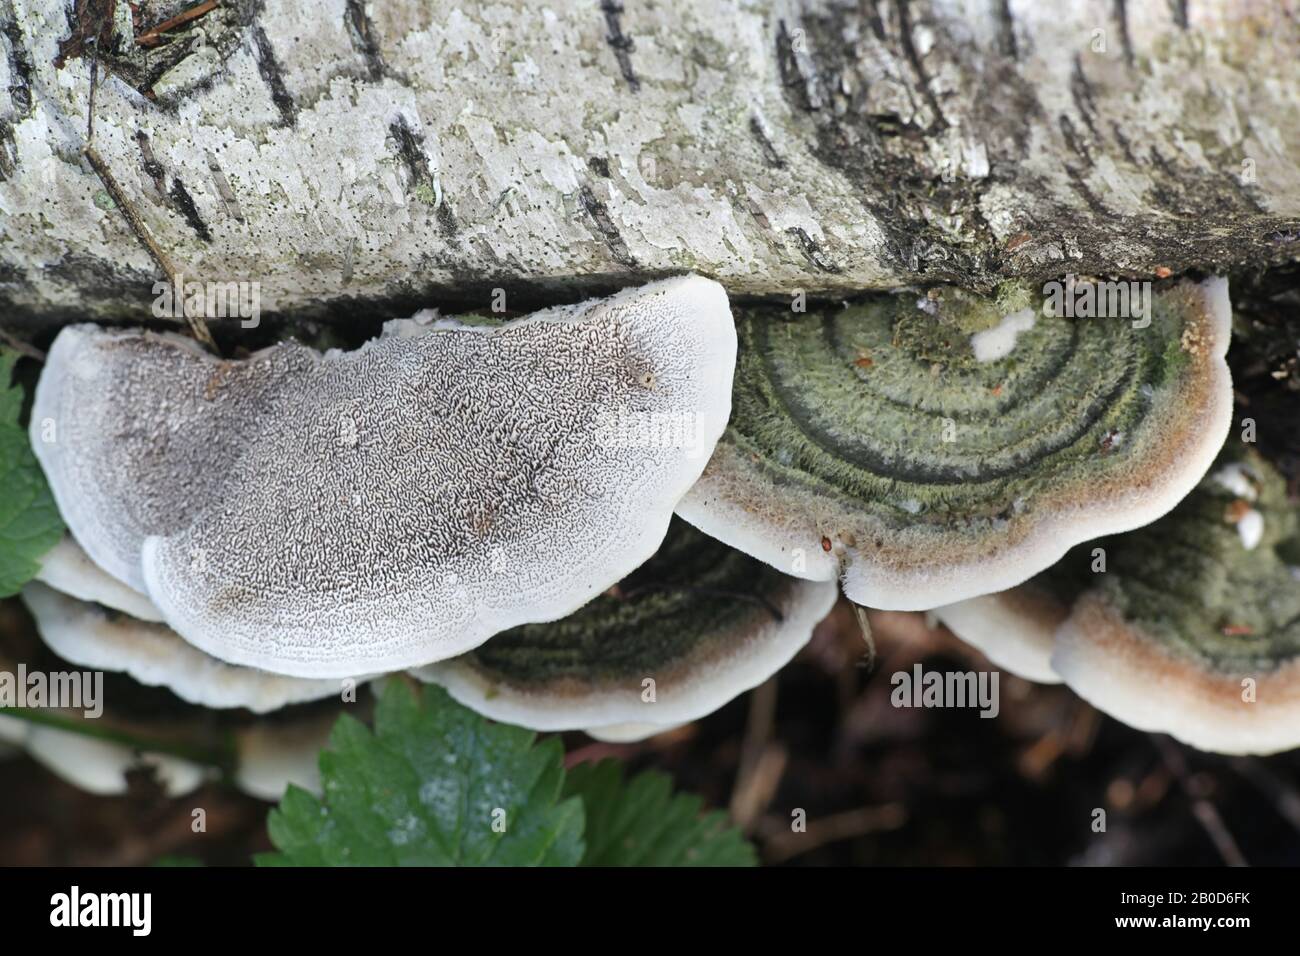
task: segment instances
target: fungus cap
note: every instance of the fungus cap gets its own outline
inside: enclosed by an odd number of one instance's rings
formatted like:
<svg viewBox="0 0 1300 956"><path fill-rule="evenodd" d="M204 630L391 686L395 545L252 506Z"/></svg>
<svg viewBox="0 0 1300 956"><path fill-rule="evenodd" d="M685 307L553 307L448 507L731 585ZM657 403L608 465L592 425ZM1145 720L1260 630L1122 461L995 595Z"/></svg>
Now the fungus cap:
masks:
<svg viewBox="0 0 1300 956"><path fill-rule="evenodd" d="M588 728L584 731L587 735L600 742L617 744L638 742L677 729L681 724L665 725L650 723L625 723L619 724Z"/></svg>
<svg viewBox="0 0 1300 956"><path fill-rule="evenodd" d="M388 334L353 352L317 353L296 344L281 344L241 361L216 361L175 336L74 326L59 333L36 391L32 440L64 518L90 557L113 576L148 594L170 625L190 643L227 662L300 677L338 677L400 669L456 655L517 624L561 618L648 559L664 536L673 507L701 472L728 418L737 340L724 291L713 281L687 275L490 328L440 323L418 335Z"/></svg>
<svg viewBox="0 0 1300 956"><path fill-rule="evenodd" d="M1231 320L1225 279L1183 284L1156 293L1146 325L1125 318L1072 319L1050 315L1014 324L1012 342L984 349L981 362L969 337L1002 321L1001 312L1023 315L1024 293L1009 294L992 307L949 289L938 300L895 297L816 316L738 315L741 353L731 423L703 476L678 507L678 513L706 532L791 574L825 580L841 576L847 595L861 605L894 610L926 610L1013 587L1057 561L1072 544L1150 523L1173 507L1199 481L1222 444L1232 417L1232 389L1225 359Z"/></svg>
<svg viewBox="0 0 1300 956"><path fill-rule="evenodd" d="M684 522L675 522L658 554L609 594L603 595L563 621L525 626L499 635L471 653L415 670L416 677L445 687L453 698L490 718L546 731L584 729L599 739L636 740L704 716L771 676L804 646L837 599L834 583L800 580L782 574L699 533Z"/></svg>
<svg viewBox="0 0 1300 956"><path fill-rule="evenodd" d="M148 767L168 797L182 796L198 788L208 776L205 768L191 761L166 754L147 752L141 753L124 744L83 735L70 730L30 723L19 718L0 715L0 738L22 747L37 762L66 782L85 792L97 795L119 795L127 793L129 786L128 774L134 770ZM73 721L77 720L75 713L60 714Z"/></svg>
<svg viewBox="0 0 1300 956"><path fill-rule="evenodd" d="M933 614L960 639L978 649L994 664L1022 678L1042 683L1060 683L1061 679L1052 668L1050 662L1056 629L1069 613L1069 606L1032 580L1005 591L973 598L934 609Z"/></svg>
<svg viewBox="0 0 1300 956"><path fill-rule="evenodd" d="M1050 663L1057 630L1066 618L1079 595L1095 583L1094 575L1105 563L1098 564L1099 554L1104 557L1105 547L1098 550L1097 545L1112 546L1107 540L1074 548L1053 566L1014 588L937 608L931 612L960 639L980 650L995 664L1024 679L1053 684L1062 682Z"/></svg>
<svg viewBox="0 0 1300 956"><path fill-rule="evenodd" d="M23 601L31 612L43 641L61 658L80 667L125 672L141 684L165 687L187 702L211 708L245 708L258 713L342 693L339 679L311 680L284 676L223 662L190 645L164 625L139 620L69 596L39 583L29 583L22 592Z"/></svg>
<svg viewBox="0 0 1300 956"><path fill-rule="evenodd" d="M1213 474L1169 516L1110 544L1108 568L1077 601L1056 635L1051 666L1073 690L1102 710L1139 729L1164 732L1200 749L1237 754L1266 754L1300 746L1300 581L1292 564L1300 553L1300 514L1286 495L1285 481L1258 454L1224 450L1230 464L1246 469L1258 494L1249 504ZM1262 516L1261 538L1254 547L1243 541L1236 524L1251 510Z"/></svg>
<svg viewBox="0 0 1300 956"><path fill-rule="evenodd" d="M262 722L251 725L236 732L235 741L238 762L234 777L237 786L246 794L268 802L280 801L289 785L294 785L317 795L321 792L319 762L320 753L328 744L335 717L331 714L322 714L274 724Z"/></svg>
<svg viewBox="0 0 1300 956"><path fill-rule="evenodd" d="M147 597L106 572L91 560L70 535L66 535L44 558L35 579L62 593L82 601L93 602L126 613L141 621L162 622L162 615Z"/></svg>

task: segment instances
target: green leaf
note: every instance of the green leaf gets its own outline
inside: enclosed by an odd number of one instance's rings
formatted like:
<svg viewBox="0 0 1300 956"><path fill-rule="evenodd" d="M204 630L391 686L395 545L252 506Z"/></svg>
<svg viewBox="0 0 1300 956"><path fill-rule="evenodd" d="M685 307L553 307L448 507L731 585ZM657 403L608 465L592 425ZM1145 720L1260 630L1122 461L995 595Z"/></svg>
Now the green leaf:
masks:
<svg viewBox="0 0 1300 956"><path fill-rule="evenodd" d="M701 814L702 801L697 795L673 795L670 777L649 770L624 783L622 765L611 759L596 763L580 764L569 771L564 790L566 796L580 796L586 807L586 853L582 862L584 866L754 866L758 861L753 847L719 810Z"/></svg>
<svg viewBox="0 0 1300 956"><path fill-rule="evenodd" d="M31 449L26 431L18 425L23 398L22 389L11 383L12 372L18 357L13 351L0 350L0 598L14 594L39 571L41 557L57 544L64 531L64 526L40 467Z"/></svg>
<svg viewBox="0 0 1300 956"><path fill-rule="evenodd" d="M398 680L386 685L377 705L373 732L346 714L334 725L329 748L320 754L323 800L292 787L267 820L271 839L280 853L258 856L258 865L576 865L582 856L584 815L581 800L561 798L564 777L562 745L557 737L536 744L533 732L488 721L453 702L443 690L431 686L415 692Z"/></svg>
<svg viewBox="0 0 1300 956"><path fill-rule="evenodd" d="M23 401L23 390L12 382L13 371L20 355L13 350L0 348L0 424L11 425L18 425Z"/></svg>

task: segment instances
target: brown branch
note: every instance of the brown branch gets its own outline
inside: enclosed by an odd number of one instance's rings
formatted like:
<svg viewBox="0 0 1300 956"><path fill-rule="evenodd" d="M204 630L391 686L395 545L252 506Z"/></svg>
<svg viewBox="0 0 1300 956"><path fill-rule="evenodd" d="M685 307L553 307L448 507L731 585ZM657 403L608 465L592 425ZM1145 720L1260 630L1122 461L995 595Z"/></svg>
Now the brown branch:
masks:
<svg viewBox="0 0 1300 956"><path fill-rule="evenodd" d="M217 351L214 341L202 316L193 314L186 303L183 290L179 287L180 277L172 261L153 239L146 225L103 159L91 144L87 144L83 153L98 176L135 235L172 284L175 295L180 297L184 316L194 337L212 351Z"/></svg>
<svg viewBox="0 0 1300 956"><path fill-rule="evenodd" d="M865 807L808 821L806 832L800 833L789 830L789 822L775 818L765 819L764 831L770 833L763 845L764 863L777 864L829 844L878 832L895 830L904 825L908 818L907 810L900 802L877 806Z"/></svg>
<svg viewBox="0 0 1300 956"><path fill-rule="evenodd" d="M749 702L749 710L737 776L729 806L731 818L743 831L748 832L774 796L786 765L785 749L778 743L773 741L777 695L777 677L771 677L752 691Z"/></svg>
<svg viewBox="0 0 1300 956"><path fill-rule="evenodd" d="M1274 806L1279 815L1300 832L1300 794L1292 784L1278 775L1259 759L1242 757L1231 760L1231 766L1273 801Z"/></svg>
<svg viewBox="0 0 1300 956"><path fill-rule="evenodd" d="M20 354L40 362L44 362L46 358L46 353L27 342L19 339L4 329L0 327L0 341Z"/></svg>
<svg viewBox="0 0 1300 956"><path fill-rule="evenodd" d="M163 34L203 16L218 6L218 0L205 0L205 1L187 9L173 17L148 29L143 33L135 35L135 41L137 45L148 48L156 46L164 41Z"/></svg>
<svg viewBox="0 0 1300 956"><path fill-rule="evenodd" d="M1202 794L1192 781L1181 749L1164 735L1152 734L1151 736L1165 764L1175 777L1190 803L1193 814L1208 836L1225 863L1230 866L1241 867L1249 865L1214 804Z"/></svg>

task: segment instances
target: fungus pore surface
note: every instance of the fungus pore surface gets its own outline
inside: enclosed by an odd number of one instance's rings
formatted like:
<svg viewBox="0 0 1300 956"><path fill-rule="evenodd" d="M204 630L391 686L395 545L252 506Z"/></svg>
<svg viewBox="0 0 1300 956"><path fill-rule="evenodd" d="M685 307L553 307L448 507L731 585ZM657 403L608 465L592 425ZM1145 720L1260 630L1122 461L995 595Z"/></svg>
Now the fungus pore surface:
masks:
<svg viewBox="0 0 1300 956"><path fill-rule="evenodd" d="M444 323L384 336L355 351L324 353L286 342L239 361L218 361L177 336L73 325L56 338L37 390L32 417L32 442L71 532L97 565L150 597L168 623L189 642L224 661L300 677L342 677L405 668L462 653L509 626L563 617L648 559L666 532L673 507L699 475L728 419L736 345L733 322L723 288L706 279L683 276L489 328Z"/></svg>

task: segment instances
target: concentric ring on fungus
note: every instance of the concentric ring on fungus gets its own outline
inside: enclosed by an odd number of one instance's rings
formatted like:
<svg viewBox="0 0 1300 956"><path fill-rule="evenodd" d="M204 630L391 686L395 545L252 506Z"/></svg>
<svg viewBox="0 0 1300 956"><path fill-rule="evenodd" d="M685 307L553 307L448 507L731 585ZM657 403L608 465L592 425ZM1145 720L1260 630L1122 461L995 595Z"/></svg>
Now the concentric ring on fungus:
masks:
<svg viewBox="0 0 1300 956"><path fill-rule="evenodd" d="M935 296L893 296L815 315L738 310L739 354L731 422L702 477L678 507L679 514L704 531L788 573L821 581L841 576L847 596L860 604L890 610L923 610L1010 588L1056 562L1073 544L1148 524L1172 508L1200 479L1224 441L1232 413L1232 390L1225 356L1232 324L1225 279L1181 283L1155 293L1148 324L1129 318L1068 318L1044 315L1024 292L1008 292L994 304L948 289Z"/></svg>
<svg viewBox="0 0 1300 956"><path fill-rule="evenodd" d="M677 520L656 555L617 586L566 618L552 623L526 625L500 634L467 654L413 671L418 678L444 686L456 700L489 717L538 730L593 729L598 737L625 740L648 736L707 714L781 669L808 641L816 624L828 614L837 596L834 584L794 579L706 536ZM647 680L653 680L653 700L647 693Z"/></svg>

